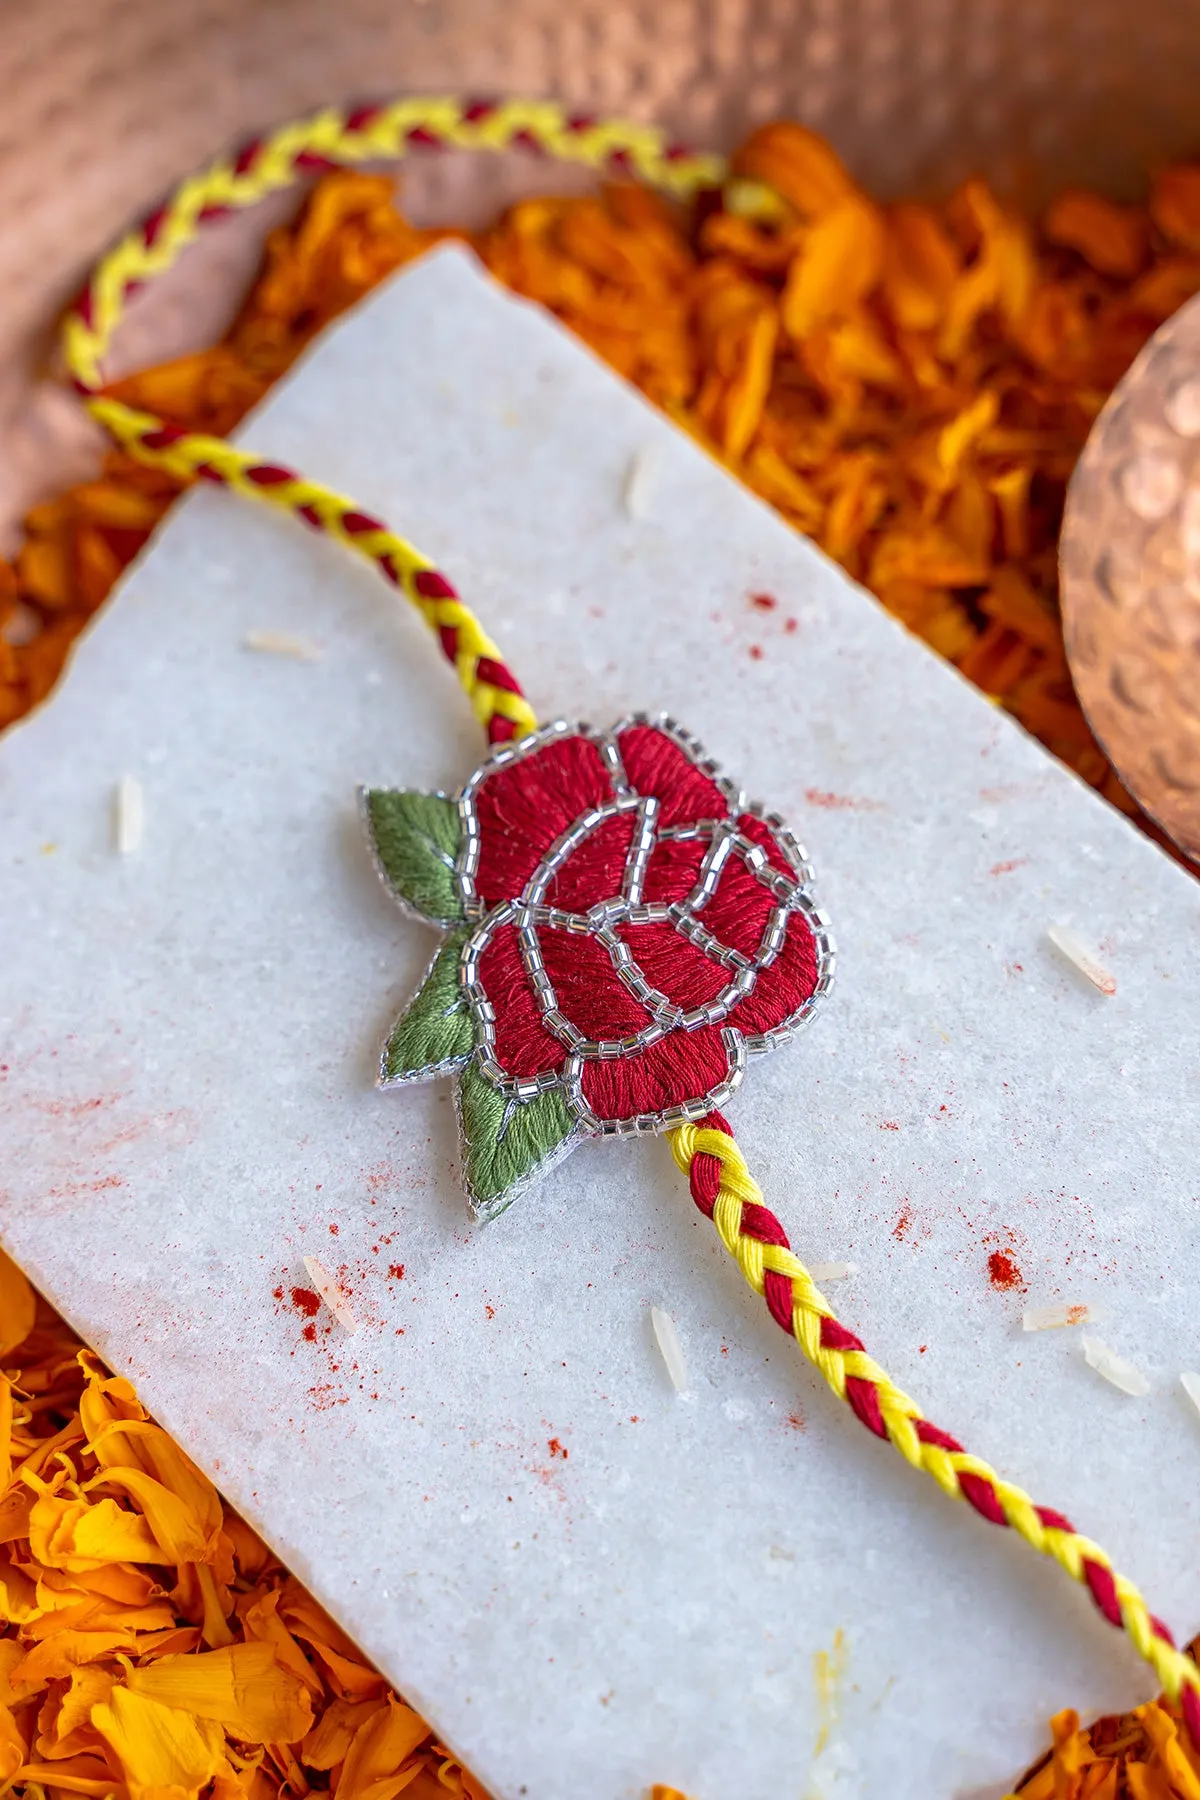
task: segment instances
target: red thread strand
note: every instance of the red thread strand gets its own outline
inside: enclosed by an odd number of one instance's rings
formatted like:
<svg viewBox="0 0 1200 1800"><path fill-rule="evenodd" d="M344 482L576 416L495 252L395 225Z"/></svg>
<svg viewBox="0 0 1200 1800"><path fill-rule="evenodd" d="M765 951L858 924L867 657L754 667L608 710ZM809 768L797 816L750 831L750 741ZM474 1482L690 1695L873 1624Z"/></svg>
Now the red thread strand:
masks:
<svg viewBox="0 0 1200 1800"><path fill-rule="evenodd" d="M1118 1628L1123 1625L1112 1570L1092 1560L1085 1560L1083 1564L1084 1576L1096 1605L1110 1624Z"/></svg>
<svg viewBox="0 0 1200 1800"><path fill-rule="evenodd" d="M1007 1528L1008 1522L1001 1508L994 1488L991 1483L981 1476L967 1472L959 1472L959 1484L964 1496L977 1513L990 1523Z"/></svg>
<svg viewBox="0 0 1200 1800"><path fill-rule="evenodd" d="M439 571L432 569L419 570L414 577L415 590L424 598L431 599L455 599L459 597L457 591Z"/></svg>
<svg viewBox="0 0 1200 1800"><path fill-rule="evenodd" d="M846 1376L846 1397L857 1417L876 1437L887 1438L887 1431L881 1408L877 1389L874 1383L860 1377Z"/></svg>
<svg viewBox="0 0 1200 1800"><path fill-rule="evenodd" d="M764 1271L764 1298L773 1319L786 1332L790 1334L792 1327L792 1291L791 1280L775 1271Z"/></svg>
<svg viewBox="0 0 1200 1800"><path fill-rule="evenodd" d="M482 657L478 659L477 672L479 679L505 691L520 694L522 691L515 677L505 664L489 657Z"/></svg>
<svg viewBox="0 0 1200 1800"><path fill-rule="evenodd" d="M266 487L284 485L296 479L292 471L279 466L266 464L256 464L244 470L245 478L257 486Z"/></svg>
<svg viewBox="0 0 1200 1800"><path fill-rule="evenodd" d="M953 1436L923 1419L916 1422L916 1432L920 1441L954 1453L961 1452L963 1447Z"/></svg>
<svg viewBox="0 0 1200 1800"><path fill-rule="evenodd" d="M248 173L262 150L262 138L254 137L244 144L235 158L234 167L235 174L241 176Z"/></svg>

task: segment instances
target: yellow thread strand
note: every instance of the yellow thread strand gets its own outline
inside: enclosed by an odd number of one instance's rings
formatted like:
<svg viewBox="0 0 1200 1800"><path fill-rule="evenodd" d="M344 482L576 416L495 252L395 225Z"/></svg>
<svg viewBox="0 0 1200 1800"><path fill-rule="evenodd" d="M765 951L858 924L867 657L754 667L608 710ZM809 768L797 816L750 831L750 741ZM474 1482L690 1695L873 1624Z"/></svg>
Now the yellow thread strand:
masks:
<svg viewBox="0 0 1200 1800"><path fill-rule="evenodd" d="M779 1274L791 1281L793 1307L791 1329L805 1355L840 1399L847 1399L846 1377L857 1377L874 1385L888 1439L910 1465L927 1473L950 1498L965 1499L962 1477L974 1477L990 1486L1006 1523L1033 1549L1052 1558L1076 1582L1086 1582L1086 1563L1111 1573L1123 1628L1140 1655L1150 1664L1169 1699L1178 1703L1186 1687L1200 1695L1200 1668L1154 1632L1148 1607L1137 1586L1115 1569L1100 1546L1079 1533L1044 1524L1032 1499L1019 1487L1003 1479L986 1461L967 1452L922 1442L915 1428L925 1415L865 1352L822 1347L821 1322L836 1315L791 1250L762 1244L741 1230L745 1205L763 1206L763 1197L734 1138L711 1127L685 1124L666 1134L677 1166L689 1176L697 1154L718 1158L720 1168L719 1188L712 1215L719 1236L756 1294L764 1294L764 1271Z"/></svg>

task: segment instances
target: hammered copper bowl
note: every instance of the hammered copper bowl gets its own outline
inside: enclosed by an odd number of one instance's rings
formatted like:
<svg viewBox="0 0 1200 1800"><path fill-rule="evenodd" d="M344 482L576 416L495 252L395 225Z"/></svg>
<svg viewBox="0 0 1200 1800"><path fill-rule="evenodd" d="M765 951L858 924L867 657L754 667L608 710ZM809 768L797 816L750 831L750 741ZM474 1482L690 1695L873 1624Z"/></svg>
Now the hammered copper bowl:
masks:
<svg viewBox="0 0 1200 1800"><path fill-rule="evenodd" d="M720 150L769 116L793 116L827 134L865 185L880 196L942 192L976 170L1026 204L1079 182L1122 197L1137 194L1153 164L1197 150L1200 28L1179 0L799 0L365 0L0 0L0 551L8 547L26 505L88 467L98 446L71 399L50 381L53 318L99 250L182 174L248 135L324 103L418 91L552 95L584 110L654 120L689 141ZM1096 725L1122 770L1138 742L1130 784L1147 807L1200 854L1200 813L1194 796L1163 806L1163 786L1181 778L1180 743L1163 743L1157 762L1145 747L1164 727L1158 699L1123 702L1147 670L1139 598L1128 582L1119 628L1089 564L1086 579L1068 599L1070 634ZM118 353L125 367L175 352L220 327L254 261L266 221L265 210L221 226L133 311ZM406 169L406 204L416 218L476 220L519 190L580 179L547 163L415 157ZM1076 504L1091 543L1108 530L1113 484L1102 481Z"/></svg>

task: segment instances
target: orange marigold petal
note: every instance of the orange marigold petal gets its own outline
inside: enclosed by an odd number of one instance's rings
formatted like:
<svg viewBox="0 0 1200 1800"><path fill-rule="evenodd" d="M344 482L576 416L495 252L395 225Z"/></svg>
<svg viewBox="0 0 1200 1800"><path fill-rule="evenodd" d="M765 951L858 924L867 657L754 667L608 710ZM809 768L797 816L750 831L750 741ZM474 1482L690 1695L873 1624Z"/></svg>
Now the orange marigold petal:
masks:
<svg viewBox="0 0 1200 1800"><path fill-rule="evenodd" d="M109 1700L92 1707L92 1723L114 1753L128 1783L132 1800L153 1800L153 1790L177 1789L193 1800L226 1760L224 1737L218 1726L120 1687L114 1687Z"/></svg>
<svg viewBox="0 0 1200 1800"><path fill-rule="evenodd" d="M732 161L733 173L766 183L789 201L803 218L817 218L858 190L829 142L809 129L791 121L779 121L757 128L735 154Z"/></svg>
<svg viewBox="0 0 1200 1800"><path fill-rule="evenodd" d="M312 1729L313 1707L307 1687L294 1675L280 1665L269 1643L238 1643L192 1656L170 1655L160 1657L149 1666L131 1670L127 1677L128 1690L222 1725L233 1737L246 1742L296 1742Z"/></svg>
<svg viewBox="0 0 1200 1800"><path fill-rule="evenodd" d="M1052 202L1043 219L1042 228L1049 241L1078 251L1093 268L1108 275L1127 278L1136 274L1145 261L1148 239L1147 218L1137 207L1119 205L1101 196L1079 190L1067 190Z"/></svg>

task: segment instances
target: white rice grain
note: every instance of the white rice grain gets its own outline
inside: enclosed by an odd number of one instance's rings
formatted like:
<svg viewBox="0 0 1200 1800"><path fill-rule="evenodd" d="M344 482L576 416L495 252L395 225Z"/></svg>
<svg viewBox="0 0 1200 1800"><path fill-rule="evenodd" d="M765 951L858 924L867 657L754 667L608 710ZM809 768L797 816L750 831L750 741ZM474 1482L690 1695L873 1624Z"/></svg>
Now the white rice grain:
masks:
<svg viewBox="0 0 1200 1800"><path fill-rule="evenodd" d="M1120 1356L1099 1338L1083 1334L1081 1343L1085 1360L1100 1375L1121 1391L1133 1397L1142 1397L1150 1392L1150 1382L1137 1367Z"/></svg>
<svg viewBox="0 0 1200 1800"><path fill-rule="evenodd" d="M304 1267L317 1293L338 1322L348 1334L354 1334L358 1328L358 1322L335 1278L331 1276L317 1257L307 1254L302 1258Z"/></svg>
<svg viewBox="0 0 1200 1800"><path fill-rule="evenodd" d="M636 519L646 517L654 471L655 453L650 446L643 446L634 452L628 463L622 484L621 496L624 510L629 517Z"/></svg>
<svg viewBox="0 0 1200 1800"><path fill-rule="evenodd" d="M1183 1388L1199 1412L1200 1410L1200 1375L1193 1372L1185 1371L1180 1374L1180 1381Z"/></svg>
<svg viewBox="0 0 1200 1800"><path fill-rule="evenodd" d="M859 1271L859 1266L851 1262L832 1261L814 1263L809 1267L809 1272L815 1282L820 1283L840 1280L856 1275Z"/></svg>
<svg viewBox="0 0 1200 1800"><path fill-rule="evenodd" d="M1047 936L1062 957L1078 972L1103 994L1110 996L1117 992L1117 982L1111 972L1105 968L1071 929L1060 924L1052 923L1047 926Z"/></svg>
<svg viewBox="0 0 1200 1800"><path fill-rule="evenodd" d="M653 1330L671 1382L677 1394L685 1394L688 1388L686 1363L676 1327L672 1316L653 1305L650 1310Z"/></svg>
<svg viewBox="0 0 1200 1800"><path fill-rule="evenodd" d="M1106 1316L1103 1311L1082 1303L1028 1308L1021 1317L1024 1331L1032 1332L1097 1322Z"/></svg>
<svg viewBox="0 0 1200 1800"><path fill-rule="evenodd" d="M321 647L310 640L286 632L270 629L256 629L247 632L243 639L243 647L249 650L288 657L296 660L313 662L320 659L322 655Z"/></svg>
<svg viewBox="0 0 1200 1800"><path fill-rule="evenodd" d="M132 775L123 775L116 784L113 808L113 824L115 848L118 854L123 856L133 854L141 848L144 835L144 792L140 782Z"/></svg>

